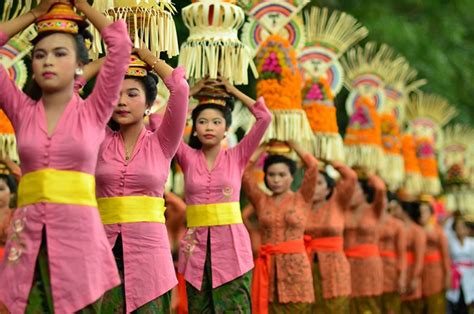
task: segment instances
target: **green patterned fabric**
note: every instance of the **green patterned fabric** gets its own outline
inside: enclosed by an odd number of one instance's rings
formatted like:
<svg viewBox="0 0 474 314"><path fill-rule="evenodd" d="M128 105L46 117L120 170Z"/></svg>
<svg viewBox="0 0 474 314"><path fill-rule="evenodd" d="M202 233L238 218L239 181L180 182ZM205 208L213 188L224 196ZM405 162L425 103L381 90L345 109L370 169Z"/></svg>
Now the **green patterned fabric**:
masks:
<svg viewBox="0 0 474 314"><path fill-rule="evenodd" d="M47 252L46 236L43 231L43 237L35 268L33 284L28 299L28 303L25 312L27 314L33 314L54 313L54 310L49 271L49 264ZM100 299L94 303L75 313L84 314L102 313L101 311L102 299Z"/></svg>
<svg viewBox="0 0 474 314"><path fill-rule="evenodd" d="M318 263L313 263L313 284L315 295L315 302L312 306L312 313L329 314L337 313L340 314L350 314L350 300L349 296L345 296L326 299L323 296L322 279Z"/></svg>
<svg viewBox="0 0 474 314"><path fill-rule="evenodd" d="M423 301L420 299L416 299L418 300L404 301L402 302L401 307L401 313L404 314L423 314Z"/></svg>
<svg viewBox="0 0 474 314"><path fill-rule="evenodd" d="M423 302L424 310L425 313L436 314L445 314L446 310L446 305L445 292L443 291L436 294L426 297L423 298Z"/></svg>
<svg viewBox="0 0 474 314"><path fill-rule="evenodd" d="M401 312L401 302L399 293L393 292L391 293L385 293L381 296L382 312L382 313L393 314L400 314Z"/></svg>
<svg viewBox="0 0 474 314"><path fill-rule="evenodd" d="M271 302L268 307L269 311L269 314L292 314L296 313L301 314L307 314L316 313L312 311L312 304L308 303L300 303L302 302L294 303L285 303Z"/></svg>
<svg viewBox="0 0 474 314"><path fill-rule="evenodd" d="M119 314L126 313L125 294L124 284L122 284L105 293L102 304L102 313L107 314ZM132 312L133 314L164 313L171 313L171 290L155 299L145 304ZM121 281L124 282L124 274L123 251L121 236L118 236L113 251L115 259L120 275Z"/></svg>
<svg viewBox="0 0 474 314"><path fill-rule="evenodd" d="M361 297L351 298L350 305L350 313L353 314L382 314L380 303L380 297L376 296L372 297Z"/></svg>
<svg viewBox="0 0 474 314"><path fill-rule="evenodd" d="M210 244L208 240L207 252L202 283L201 292L186 282L186 289L188 301L188 313L194 313L210 314L217 313L251 313L251 295L250 291L251 281L251 271L231 281L216 288L212 289L212 272L210 258Z"/></svg>

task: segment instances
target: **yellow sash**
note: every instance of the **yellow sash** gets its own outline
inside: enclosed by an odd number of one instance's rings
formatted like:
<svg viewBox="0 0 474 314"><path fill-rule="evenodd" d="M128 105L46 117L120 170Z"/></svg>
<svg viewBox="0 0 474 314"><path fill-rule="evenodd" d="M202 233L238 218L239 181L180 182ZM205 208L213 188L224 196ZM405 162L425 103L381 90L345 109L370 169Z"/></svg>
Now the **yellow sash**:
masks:
<svg viewBox="0 0 474 314"><path fill-rule="evenodd" d="M18 206L21 207L28 205L42 202L49 203L68 204L89 206L96 207L97 205L95 194L95 180L94 176L86 173L75 171L67 171L51 169L44 169L32 172L21 177L18 192Z"/></svg>
<svg viewBox="0 0 474 314"><path fill-rule="evenodd" d="M211 204L193 205L188 205L186 209L187 219L187 226L190 227L217 226L222 225L237 224L242 223L242 218L241 214L240 205L238 202L234 202L230 203Z"/></svg>
<svg viewBox="0 0 474 314"><path fill-rule="evenodd" d="M124 197L115 197L97 198L99 210L103 224L131 223L132 222L156 222L165 223L165 218L164 213L166 209L164 205L164 198L141 196L126 196Z"/></svg>

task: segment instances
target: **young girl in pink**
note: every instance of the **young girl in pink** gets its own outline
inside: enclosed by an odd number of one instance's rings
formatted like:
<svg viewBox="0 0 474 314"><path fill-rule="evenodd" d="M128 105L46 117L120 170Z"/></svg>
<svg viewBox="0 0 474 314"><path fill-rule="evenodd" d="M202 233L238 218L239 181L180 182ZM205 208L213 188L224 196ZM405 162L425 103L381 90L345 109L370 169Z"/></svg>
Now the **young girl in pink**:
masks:
<svg viewBox="0 0 474 314"><path fill-rule="evenodd" d="M182 68L173 69L163 61L158 59L146 48L135 50L138 55L132 55L132 62L122 83L119 101L112 117L114 130L107 128L106 136L100 150L96 173L99 210L124 283L106 294L102 310L107 313L139 311L138 312L168 313L170 310L171 290L177 283L165 222L163 194L170 167L170 163L178 148L186 123L189 88ZM145 128L143 116L148 115L157 94L157 76L148 70L155 70L170 91L170 95L167 108L159 127L151 131Z"/></svg>
<svg viewBox="0 0 474 314"><path fill-rule="evenodd" d="M187 222L188 230L181 244L179 259L179 272L184 274L187 284L188 308L190 313L214 312L251 313L250 284L251 276L249 272L253 266L253 260L249 234L242 222L239 202L242 176L246 165L258 145L271 121L271 116L262 99L255 101L224 80L214 83L205 82L208 85L222 85L226 92L234 96L245 104L255 117L256 122L251 130L236 147L229 149L221 149L221 143L231 122L231 110L222 99L215 97L201 98L200 103L192 112L193 128L191 139L194 148L182 142L175 157L183 170L185 181L185 201L187 205ZM191 94L199 89L193 88ZM201 87L206 84L200 83Z"/></svg>
<svg viewBox="0 0 474 314"><path fill-rule="evenodd" d="M93 310L98 309L91 305L107 291L121 282L96 206L94 177L99 147L105 135L105 127L117 103L121 82L127 67L131 50L131 45L124 21L112 23L104 16L92 8L86 0L76 0L75 5L94 25L101 33L108 48L108 53L98 77L93 93L84 101L74 91L74 81L87 61L87 50L83 42L84 19L75 14L67 1L43 0L37 7L20 17L0 24L0 41L3 45L11 37L36 20L39 32L32 55L32 65L35 81L42 93L39 101L33 100L16 87L4 69L0 66L0 106L5 112L15 128L23 175L21 179L18 194L18 208L15 212L5 250L6 257L0 266L0 288L10 283L7 289L0 289L0 300L13 313L31 312L58 313L70 313L78 311L88 306Z"/></svg>

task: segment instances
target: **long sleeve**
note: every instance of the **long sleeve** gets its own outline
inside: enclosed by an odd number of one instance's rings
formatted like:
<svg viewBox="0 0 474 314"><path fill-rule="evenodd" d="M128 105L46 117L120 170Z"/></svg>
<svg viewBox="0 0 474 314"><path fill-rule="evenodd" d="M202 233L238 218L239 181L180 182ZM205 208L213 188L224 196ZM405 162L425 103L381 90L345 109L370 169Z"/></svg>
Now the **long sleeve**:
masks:
<svg viewBox="0 0 474 314"><path fill-rule="evenodd" d="M250 162L247 166L244 172L242 180L242 186L250 202L253 206L256 212L258 213L259 208L258 204L266 195L260 188L254 177L252 172L255 164L254 162Z"/></svg>
<svg viewBox="0 0 474 314"><path fill-rule="evenodd" d="M14 81L10 79L8 72L4 68L3 66L0 66L0 87L1 85L0 94L0 108L3 109L6 115L12 123L15 129L17 129L21 120L21 116L22 112L24 106L28 104L32 105L36 102L30 98L25 94L16 86ZM8 42L9 38L5 33L0 32L0 44L2 46Z"/></svg>
<svg viewBox="0 0 474 314"><path fill-rule="evenodd" d="M374 199L371 205L377 218L380 218L385 206L385 199L386 187L384 182L377 176L376 175L372 175L369 179L371 182L374 189Z"/></svg>
<svg viewBox="0 0 474 314"><path fill-rule="evenodd" d="M96 81L94 88L91 94L86 101L90 104L85 108L90 111L92 116L96 119L97 123L105 125L111 117L114 108L118 103L121 85L125 75L128 66L130 62L130 57L132 45L128 35L126 25L124 21L120 20L113 23L102 30L102 36L107 46L107 55L98 75Z"/></svg>
<svg viewBox="0 0 474 314"><path fill-rule="evenodd" d="M333 167L340 173L341 177L336 185L335 191L337 191L337 201L342 208L346 208L350 201L355 190L355 186L357 182L357 176L356 172L349 167L341 163L333 162Z"/></svg>
<svg viewBox="0 0 474 314"><path fill-rule="evenodd" d="M188 104L189 87L184 77L184 70L181 66L174 70L170 76L164 78L164 82L170 92L170 95L167 107L161 123L156 133L163 152L166 157L171 158L176 152L180 143L186 123Z"/></svg>
<svg viewBox="0 0 474 314"><path fill-rule="evenodd" d="M265 105L264 100L261 96L251 108L250 106L250 110L255 117L256 118L256 122L253 126L250 131L235 148L239 156L240 164L242 168L246 165L254 151L256 150L267 129L270 124L272 119L271 114Z"/></svg>
<svg viewBox="0 0 474 314"><path fill-rule="evenodd" d="M308 153L303 156L303 160L305 164L306 168L305 172L299 192L300 192L304 199L307 203L311 203L314 196L315 191L317 183L317 179L319 174L318 166L318 162L316 158Z"/></svg>
<svg viewBox="0 0 474 314"><path fill-rule="evenodd" d="M401 274L406 272L407 266L406 254L407 240L407 236L403 226L400 222L399 224L397 224L396 240L397 262L397 267Z"/></svg>
<svg viewBox="0 0 474 314"><path fill-rule="evenodd" d="M414 272L413 276L416 278L420 277L423 269L424 263L424 257L426 249L426 233L420 228L418 228L416 234L415 238L414 253Z"/></svg>
<svg viewBox="0 0 474 314"><path fill-rule="evenodd" d="M191 150L193 150L193 148L192 148L182 140L181 140L179 144L178 148L175 155L176 160L181 168L184 170L187 168L188 164L187 160L186 158Z"/></svg>

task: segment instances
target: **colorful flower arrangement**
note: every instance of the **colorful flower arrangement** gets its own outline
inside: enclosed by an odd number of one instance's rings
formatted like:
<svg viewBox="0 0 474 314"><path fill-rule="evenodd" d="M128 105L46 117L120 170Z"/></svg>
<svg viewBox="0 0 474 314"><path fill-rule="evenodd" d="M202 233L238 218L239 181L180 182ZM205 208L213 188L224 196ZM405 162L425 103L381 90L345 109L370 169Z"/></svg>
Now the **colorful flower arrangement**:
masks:
<svg viewBox="0 0 474 314"><path fill-rule="evenodd" d="M408 134L404 134L401 139L401 149L404 161L405 169L405 173L420 173L420 169L417 158L416 153L416 147L415 142L412 135Z"/></svg>
<svg viewBox="0 0 474 314"><path fill-rule="evenodd" d="M345 145L355 145L364 144L381 146L382 142L381 135L381 125L379 116L377 112L375 104L373 100L367 97L361 96L356 100L354 113L351 116L344 141Z"/></svg>
<svg viewBox="0 0 474 314"><path fill-rule="evenodd" d="M417 138L415 140L418 162L420 167L421 173L423 177L438 177L438 167L433 144L432 140L428 138Z"/></svg>
<svg viewBox="0 0 474 314"><path fill-rule="evenodd" d="M338 133L338 128L336 114L336 109L333 102L334 96L326 79L321 77L317 81L312 79L308 79L303 90L303 109L305 110L313 132L332 133Z"/></svg>
<svg viewBox="0 0 474 314"><path fill-rule="evenodd" d="M263 96L268 108L274 110L285 110L302 109L301 104L301 75L297 68L296 54L288 41L276 35L271 35L265 41L256 56L257 69L261 75L257 83L257 97Z"/></svg>
<svg viewBox="0 0 474 314"><path fill-rule="evenodd" d="M382 145L386 153L391 154L400 155L401 151L400 133L398 124L396 119L394 115L386 113L380 116L381 123L382 141Z"/></svg>

